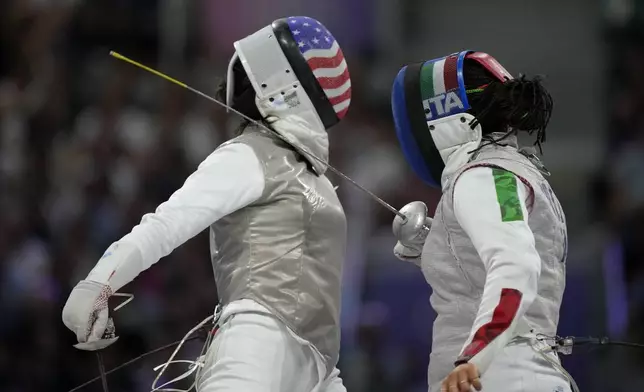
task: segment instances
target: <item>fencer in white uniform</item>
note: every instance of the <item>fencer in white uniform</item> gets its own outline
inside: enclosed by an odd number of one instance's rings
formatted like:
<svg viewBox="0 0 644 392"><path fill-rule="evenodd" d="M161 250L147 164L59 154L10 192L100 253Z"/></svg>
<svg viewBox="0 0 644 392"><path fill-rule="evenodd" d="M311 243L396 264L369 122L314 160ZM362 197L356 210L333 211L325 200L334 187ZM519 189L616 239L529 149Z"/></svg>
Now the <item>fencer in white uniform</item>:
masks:
<svg viewBox="0 0 644 392"><path fill-rule="evenodd" d="M324 174L329 153L327 130L341 120L347 112L351 97L351 83L346 62L337 41L321 23L309 17L290 17L278 20L234 44L235 54L231 60L223 95L231 107L273 129L280 136L247 122L240 135L224 144L211 154L174 194L153 213L147 214L131 232L111 245L87 277L74 288L63 310L63 322L87 348L94 349L105 345L104 332L112 327L106 300L137 276L190 238L210 227L212 263L222 311L217 332L205 356L204 365L196 380L197 390L203 392L296 392L345 392L337 367L340 345L340 290L346 238L346 218L333 186Z"/></svg>
<svg viewBox="0 0 644 392"><path fill-rule="evenodd" d="M406 158L414 170L425 182L443 191L433 219L427 217L427 208L423 202L412 202L402 209L408 220L394 219L393 228L398 240L393 252L400 258L418 264L432 289L431 304L437 314L433 327L433 340L428 375L429 391L469 392L471 388L491 392L565 392L570 390L569 376L561 367L558 356L538 342L539 334L555 336L565 284L567 233L563 211L546 178L547 172L535 155L518 147L516 134L523 131L536 136L538 146L543 142L552 107L552 99L538 79L514 78L493 58L485 53L466 51L408 66L400 71L393 85L392 104L398 138Z"/></svg>

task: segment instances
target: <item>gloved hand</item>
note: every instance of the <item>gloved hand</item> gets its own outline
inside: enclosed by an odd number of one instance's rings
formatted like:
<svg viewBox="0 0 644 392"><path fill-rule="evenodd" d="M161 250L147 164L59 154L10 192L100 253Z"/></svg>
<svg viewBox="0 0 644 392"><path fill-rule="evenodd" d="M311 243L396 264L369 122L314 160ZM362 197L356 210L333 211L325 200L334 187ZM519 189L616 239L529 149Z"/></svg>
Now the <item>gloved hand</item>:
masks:
<svg viewBox="0 0 644 392"><path fill-rule="evenodd" d="M72 291L63 309L62 316L63 324L77 335L78 344L74 347L84 350L94 351L107 347L116 341L114 324L108 313L108 299L113 293L110 286L96 282L87 280L81 280Z"/></svg>
<svg viewBox="0 0 644 392"><path fill-rule="evenodd" d="M402 217L396 216L392 224L393 233L398 241L394 248L394 254L400 259L406 261L410 261L420 266L420 258L425 241L432 223L432 219L427 216L427 206L422 202L416 201L407 204L399 211L407 217L407 221L403 221Z"/></svg>

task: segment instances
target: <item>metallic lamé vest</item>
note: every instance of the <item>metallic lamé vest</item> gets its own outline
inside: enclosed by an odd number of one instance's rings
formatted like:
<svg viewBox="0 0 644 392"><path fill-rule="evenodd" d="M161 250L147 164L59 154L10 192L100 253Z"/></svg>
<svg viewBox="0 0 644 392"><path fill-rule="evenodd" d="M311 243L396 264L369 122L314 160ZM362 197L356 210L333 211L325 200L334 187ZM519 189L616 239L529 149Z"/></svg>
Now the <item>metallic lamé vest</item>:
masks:
<svg viewBox="0 0 644 392"><path fill-rule="evenodd" d="M557 329L560 308L565 285L565 261L567 249L567 235L565 217L559 202L544 177L529 159L517 151L516 147L490 145L485 147L467 164L453 175L439 202L429 234L423 249L421 266L427 281L432 288L431 304L437 314L433 327L433 339L429 370L430 386L440 382L454 367L454 363L468 338L477 314L486 278L484 266L469 238L457 222L453 207L453 194L455 181L464 171L477 166L488 166L502 168L513 173L521 180L528 183L533 191L534 198L528 201L528 223L534 235L536 248L542 263L536 299L528 309L521 324L528 330L532 328L538 333L554 335ZM517 333L528 332L524 330Z"/></svg>
<svg viewBox="0 0 644 392"><path fill-rule="evenodd" d="M333 186L324 175L317 176L310 168L310 164L288 145L272 135L261 132L251 126L240 136L227 143L244 143L253 149L264 170L265 190L257 201L221 219L211 226L211 256L220 303L224 306L236 300L251 299L264 306L299 336L313 344L323 356L329 369L333 369L338 360L340 344L340 318L341 280L346 241L346 218Z"/></svg>

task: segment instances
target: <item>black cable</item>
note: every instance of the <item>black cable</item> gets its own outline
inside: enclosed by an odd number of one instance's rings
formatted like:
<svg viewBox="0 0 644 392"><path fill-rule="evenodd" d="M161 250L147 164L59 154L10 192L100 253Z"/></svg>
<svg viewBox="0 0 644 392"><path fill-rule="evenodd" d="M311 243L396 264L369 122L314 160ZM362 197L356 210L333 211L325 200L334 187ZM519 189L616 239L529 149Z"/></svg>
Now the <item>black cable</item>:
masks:
<svg viewBox="0 0 644 392"><path fill-rule="evenodd" d="M559 337L555 337L555 342L559 348L564 348L583 345L617 346L635 348L644 349L644 344L640 343L629 342L619 341L614 341L607 337L595 338L597 337L575 337L571 336L566 338Z"/></svg>
<svg viewBox="0 0 644 392"><path fill-rule="evenodd" d="M612 341L610 344L619 346L635 348L640 348L644 349L644 344L628 342L616 341Z"/></svg>

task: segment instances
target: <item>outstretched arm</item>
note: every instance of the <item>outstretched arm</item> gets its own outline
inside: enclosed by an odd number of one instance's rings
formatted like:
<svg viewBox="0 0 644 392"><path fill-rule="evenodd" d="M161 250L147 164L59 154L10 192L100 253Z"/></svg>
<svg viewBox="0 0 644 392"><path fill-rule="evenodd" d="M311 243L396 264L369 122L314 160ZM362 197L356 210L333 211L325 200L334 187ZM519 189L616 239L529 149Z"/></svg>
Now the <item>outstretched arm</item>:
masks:
<svg viewBox="0 0 644 392"><path fill-rule="evenodd" d="M240 143L232 143L224 146L214 151L170 198L159 206L154 213L146 214L138 225L134 227L130 233L111 245L87 277L88 280L108 285L115 292L153 264L221 218L252 203L260 197L264 188L264 179L262 167L251 147Z"/></svg>
<svg viewBox="0 0 644 392"><path fill-rule="evenodd" d="M487 274L483 293L477 315L469 337L458 359L456 364L468 362L476 365L482 375L495 356L512 338L518 323L534 300L537 292L537 285L541 269L541 260L536 250L534 236L528 224L528 212L526 206L526 200L532 190L512 173L501 169L489 167L477 167L463 173L455 185L454 194L454 207L457 220L474 245L485 267Z"/></svg>

